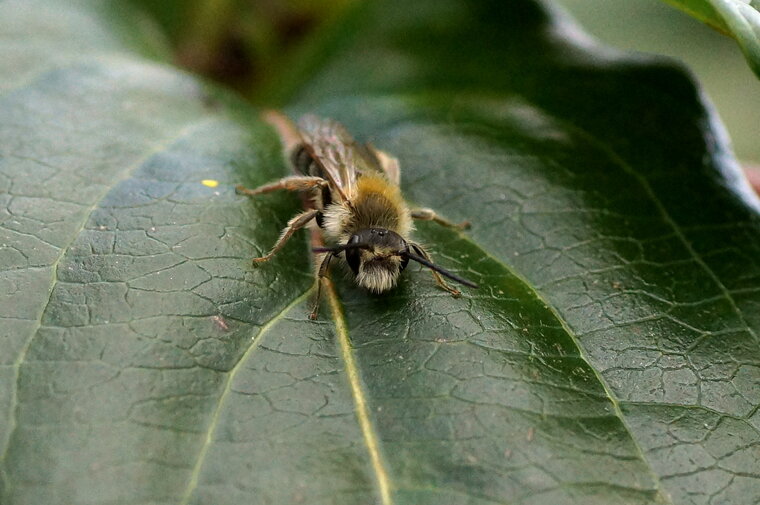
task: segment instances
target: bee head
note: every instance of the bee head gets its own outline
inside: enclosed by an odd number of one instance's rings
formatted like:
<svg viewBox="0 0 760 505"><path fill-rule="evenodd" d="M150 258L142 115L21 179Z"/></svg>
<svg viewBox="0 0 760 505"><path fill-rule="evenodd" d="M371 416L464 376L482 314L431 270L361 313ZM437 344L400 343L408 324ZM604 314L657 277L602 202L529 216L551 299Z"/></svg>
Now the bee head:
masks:
<svg viewBox="0 0 760 505"><path fill-rule="evenodd" d="M399 275L406 267L410 259L415 261L439 274L469 287L477 288L476 284L432 263L423 249L417 244L409 243L401 236L393 231L381 228L370 228L361 230L352 236L346 244L333 247L321 247L313 248L314 253L328 253L332 255L345 254L346 261L354 274L358 284L367 289L376 293L381 293L390 289L395 286ZM331 256L327 256L328 263Z"/></svg>
<svg viewBox="0 0 760 505"><path fill-rule="evenodd" d="M358 231L349 239L345 253L346 261L354 274L359 285L373 292L380 293L388 290L395 286L400 273L407 266L409 259L406 255L408 248L407 242L398 233L382 228L371 228ZM351 248L350 246L362 244L362 247Z"/></svg>

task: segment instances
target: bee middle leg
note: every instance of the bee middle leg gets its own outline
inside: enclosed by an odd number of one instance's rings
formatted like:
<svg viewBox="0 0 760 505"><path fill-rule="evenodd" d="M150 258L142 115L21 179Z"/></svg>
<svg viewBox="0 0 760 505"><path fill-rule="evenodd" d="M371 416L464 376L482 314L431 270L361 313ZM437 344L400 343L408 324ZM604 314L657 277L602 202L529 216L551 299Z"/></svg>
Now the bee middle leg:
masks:
<svg viewBox="0 0 760 505"><path fill-rule="evenodd" d="M431 272L434 277L437 284L443 289L449 292L452 296L457 297L461 296L461 291L449 285L437 271L431 269ZM432 259L424 248L418 244L410 243L409 245L413 250L417 254L432 263Z"/></svg>
<svg viewBox="0 0 760 505"><path fill-rule="evenodd" d="M440 216L433 210L429 208L418 208L411 211L412 218L420 220L433 221L443 226L461 229L466 229L470 227L470 221L465 221L458 224L450 221Z"/></svg>
<svg viewBox="0 0 760 505"><path fill-rule="evenodd" d="M336 255L332 252L328 252L322 261L318 270L316 278L316 295L314 305L309 317L312 321L317 319L320 302L323 278L326 277L331 258Z"/></svg>
<svg viewBox="0 0 760 505"><path fill-rule="evenodd" d="M319 211L316 209L312 209L303 212L290 219L286 227L282 232L279 238L270 251L265 256L254 258L252 260L254 264L266 262L283 247L290 237L299 229L304 227L310 221L315 218Z"/></svg>
<svg viewBox="0 0 760 505"><path fill-rule="evenodd" d="M252 196L283 189L289 191L302 191L324 186L328 184L326 180L320 177L306 176L288 176L271 183L265 184L254 189L248 189L241 185L236 186L236 193Z"/></svg>

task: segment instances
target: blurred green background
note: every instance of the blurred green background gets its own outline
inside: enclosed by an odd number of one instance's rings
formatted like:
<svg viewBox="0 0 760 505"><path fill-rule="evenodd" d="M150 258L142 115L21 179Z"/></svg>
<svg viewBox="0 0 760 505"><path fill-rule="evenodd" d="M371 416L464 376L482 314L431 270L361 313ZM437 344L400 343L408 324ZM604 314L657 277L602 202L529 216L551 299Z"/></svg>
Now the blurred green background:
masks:
<svg viewBox="0 0 760 505"><path fill-rule="evenodd" d="M344 9L363 0L135 0L153 13L166 28L174 44L179 64L231 86L255 102L268 106L267 91L276 87L279 70L299 60L319 36L321 28L338 19ZM661 0L545 0L561 5L590 34L604 44L622 49L669 56L681 61L697 76L729 131L737 157L746 165L760 165L760 82L750 70L734 40L717 32Z"/></svg>
<svg viewBox="0 0 760 505"><path fill-rule="evenodd" d="M752 164L760 164L760 82L750 70L734 40L715 31L684 13L666 4L661 0L557 0L583 26L586 31L604 43L622 49L670 56L682 62L695 74L718 111L731 136L735 152L740 161Z"/></svg>

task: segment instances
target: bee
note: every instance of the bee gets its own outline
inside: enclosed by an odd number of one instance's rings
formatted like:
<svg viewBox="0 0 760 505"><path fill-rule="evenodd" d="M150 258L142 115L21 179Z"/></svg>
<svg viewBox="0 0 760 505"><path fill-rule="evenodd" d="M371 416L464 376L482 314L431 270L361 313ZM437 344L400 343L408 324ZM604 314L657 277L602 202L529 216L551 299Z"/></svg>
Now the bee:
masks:
<svg viewBox="0 0 760 505"><path fill-rule="evenodd" d="M317 318L322 281L333 258L342 258L352 273L358 285L374 293L384 293L396 285L400 274L412 259L430 269L438 285L456 297L461 295L460 291L450 286L443 277L476 289L476 284L434 264L426 250L410 238L414 219L432 221L444 226L463 229L470 226L468 222L456 224L444 219L428 208L411 209L405 202L400 191L400 167L397 159L367 143L358 143L338 122L309 115L302 117L297 126L281 113L269 110L263 116L278 132L295 174L253 189L237 186L236 190L239 194L254 196L278 190L298 191L305 194L306 210L291 218L268 254L253 259L254 265L266 262L279 251L297 230L315 222L331 247L313 247L314 253L325 253L317 270L317 295L310 319Z"/></svg>

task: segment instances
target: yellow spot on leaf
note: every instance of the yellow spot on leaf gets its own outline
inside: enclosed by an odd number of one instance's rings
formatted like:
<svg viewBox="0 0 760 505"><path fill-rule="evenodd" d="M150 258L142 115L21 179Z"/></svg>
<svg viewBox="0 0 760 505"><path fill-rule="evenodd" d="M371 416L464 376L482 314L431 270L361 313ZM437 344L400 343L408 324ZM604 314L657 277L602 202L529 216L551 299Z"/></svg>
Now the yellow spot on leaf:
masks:
<svg viewBox="0 0 760 505"><path fill-rule="evenodd" d="M218 186L219 185L219 181L210 179L205 179L207 180L202 180L201 183L205 186L213 188Z"/></svg>

